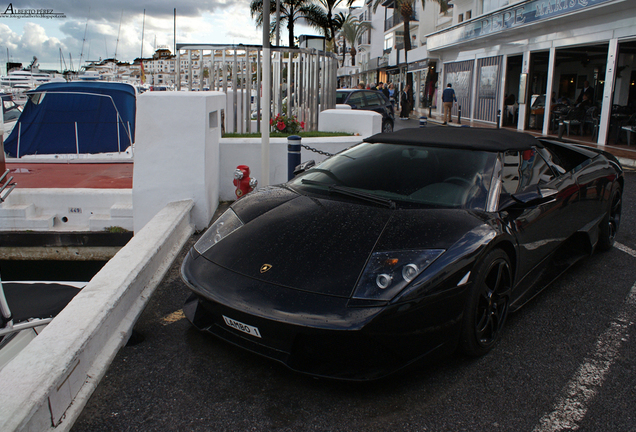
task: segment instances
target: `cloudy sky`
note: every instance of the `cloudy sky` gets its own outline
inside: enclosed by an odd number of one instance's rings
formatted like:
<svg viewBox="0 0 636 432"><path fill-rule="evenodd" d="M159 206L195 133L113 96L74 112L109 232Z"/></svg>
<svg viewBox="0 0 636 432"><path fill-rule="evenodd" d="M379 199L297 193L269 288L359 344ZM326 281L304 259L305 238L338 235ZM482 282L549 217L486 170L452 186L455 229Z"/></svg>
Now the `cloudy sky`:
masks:
<svg viewBox="0 0 636 432"><path fill-rule="evenodd" d="M174 44L173 25L173 13L176 6L176 43L195 42L203 43L262 44L262 29L257 29L249 11L250 0L181 0L177 1L155 0L146 2L126 0L19 0L0 2L0 73L6 73L7 50L9 60L27 66L35 55L42 69L60 69L60 50L64 59L63 68L70 68L71 57L74 69L78 68L80 57L82 61L116 57L120 60L131 61L142 55L142 29L144 9L145 13L145 24L143 34L143 57L149 57L154 51L155 46L166 45L172 50ZM54 13L63 14L64 18L17 17L14 13L19 10L45 10L50 10ZM302 33L315 34L314 30L306 30ZM281 38L284 42L288 36L281 34Z"/></svg>

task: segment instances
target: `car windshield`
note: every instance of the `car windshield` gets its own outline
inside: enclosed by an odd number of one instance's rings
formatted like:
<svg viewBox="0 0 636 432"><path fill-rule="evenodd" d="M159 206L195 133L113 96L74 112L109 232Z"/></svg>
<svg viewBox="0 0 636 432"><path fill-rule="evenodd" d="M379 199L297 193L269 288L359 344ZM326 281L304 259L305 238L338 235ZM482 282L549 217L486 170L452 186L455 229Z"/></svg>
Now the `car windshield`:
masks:
<svg viewBox="0 0 636 432"><path fill-rule="evenodd" d="M355 190L364 194L398 203L402 207L433 208L461 208L477 210L484 210L486 206L496 154L491 152L457 149L376 143L363 143L336 155L291 180L288 184L296 190L316 194L334 194L345 188L349 191ZM348 195L354 199L365 199L365 196Z"/></svg>

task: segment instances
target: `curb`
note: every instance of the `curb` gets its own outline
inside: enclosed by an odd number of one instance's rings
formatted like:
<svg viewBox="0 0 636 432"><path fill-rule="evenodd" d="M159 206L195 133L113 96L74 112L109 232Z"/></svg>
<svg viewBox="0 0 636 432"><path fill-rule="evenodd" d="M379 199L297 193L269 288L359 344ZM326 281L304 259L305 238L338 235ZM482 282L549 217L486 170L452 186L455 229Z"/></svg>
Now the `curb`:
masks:
<svg viewBox="0 0 636 432"><path fill-rule="evenodd" d="M127 342L136 321L155 289L195 229L190 219L194 201L187 200L169 203L115 255L89 283L45 329L41 334L0 371L0 386L11 391L0 394L0 431L66 431L70 429L121 347Z"/></svg>

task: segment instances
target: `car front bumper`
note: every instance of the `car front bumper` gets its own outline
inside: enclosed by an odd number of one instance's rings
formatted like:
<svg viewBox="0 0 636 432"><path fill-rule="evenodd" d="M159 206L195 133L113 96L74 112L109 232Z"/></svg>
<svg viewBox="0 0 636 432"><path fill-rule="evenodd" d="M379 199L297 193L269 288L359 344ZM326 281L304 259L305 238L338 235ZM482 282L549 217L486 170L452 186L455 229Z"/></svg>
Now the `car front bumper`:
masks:
<svg viewBox="0 0 636 432"><path fill-rule="evenodd" d="M374 380L393 373L424 357L447 353L455 349L459 336L465 289L446 290L444 294L415 302L377 307L349 307L347 298L321 295L265 283L236 273L189 253L182 266L182 277L193 293L184 304L184 313L196 328L213 334L235 345L280 362L293 370L315 376L347 380ZM243 326L258 330L258 336L239 329ZM240 323L237 327L228 325L228 320Z"/></svg>

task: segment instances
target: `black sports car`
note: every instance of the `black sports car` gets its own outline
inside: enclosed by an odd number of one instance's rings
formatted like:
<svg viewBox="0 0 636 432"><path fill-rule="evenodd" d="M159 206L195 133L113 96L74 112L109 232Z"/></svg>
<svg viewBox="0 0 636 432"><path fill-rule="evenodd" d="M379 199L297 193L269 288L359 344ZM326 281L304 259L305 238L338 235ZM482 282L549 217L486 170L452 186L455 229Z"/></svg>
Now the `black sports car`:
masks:
<svg viewBox="0 0 636 432"><path fill-rule="evenodd" d="M621 166L614 157L601 151L557 142L540 140L522 133L492 129L433 127L377 134L313 167L309 167L286 184L256 190L233 204L200 238L182 264L182 277L193 293L184 306L184 313L196 327L249 350L281 362L292 369L317 376L356 380L380 378L422 358L459 349L471 356L485 355L499 340L508 313L519 308L581 257L611 248L620 223L623 176Z"/></svg>

